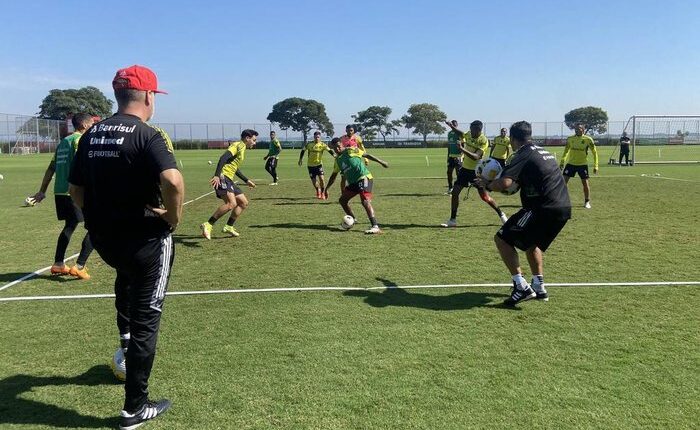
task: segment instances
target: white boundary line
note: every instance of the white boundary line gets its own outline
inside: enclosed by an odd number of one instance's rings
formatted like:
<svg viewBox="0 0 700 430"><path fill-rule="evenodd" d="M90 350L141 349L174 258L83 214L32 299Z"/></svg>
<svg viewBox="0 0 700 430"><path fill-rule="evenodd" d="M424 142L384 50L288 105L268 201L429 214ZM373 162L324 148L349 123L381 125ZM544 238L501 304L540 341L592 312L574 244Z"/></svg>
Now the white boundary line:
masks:
<svg viewBox="0 0 700 430"><path fill-rule="evenodd" d="M359 287L316 287L294 288L270 288L188 291L167 292L166 296L214 295L225 294L266 293L301 292L334 291L365 291L399 289L430 289L453 288L504 287L512 287L511 283L471 283L465 284L425 285L401 286L383 286L363 288ZM586 283L547 283L547 287L614 287L637 286L685 286L700 285L700 281L662 281L658 282L608 282ZM0 298L0 302L27 301L68 300L110 298L115 298L114 294L91 294L85 295L41 296Z"/></svg>
<svg viewBox="0 0 700 430"><path fill-rule="evenodd" d="M38 275L49 270L52 266L46 267L27 274L18 279L0 287L0 291L2 291L13 286ZM196 198L183 203L183 207L184 206L191 203L201 199L215 192L213 190ZM68 261L78 257L80 253L77 253L65 259L65 261Z"/></svg>

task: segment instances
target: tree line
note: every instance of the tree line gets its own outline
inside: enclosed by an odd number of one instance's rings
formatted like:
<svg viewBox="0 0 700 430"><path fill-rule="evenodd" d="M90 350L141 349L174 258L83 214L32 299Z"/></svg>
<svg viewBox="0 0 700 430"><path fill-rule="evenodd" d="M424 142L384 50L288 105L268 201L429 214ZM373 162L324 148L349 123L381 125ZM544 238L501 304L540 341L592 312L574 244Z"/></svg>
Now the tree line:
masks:
<svg viewBox="0 0 700 430"><path fill-rule="evenodd" d="M443 125L448 116L436 105L429 103L418 103L410 106L405 114L399 118L391 119L392 109L387 106L370 106L366 109L351 115L355 129L365 140L375 140L379 135L385 143L387 137L398 133L401 127L411 130L413 134L422 136L423 142L427 142L427 137L432 134L444 134L447 130ZM291 97L274 104L266 119L272 123L276 124L283 130L289 129L301 133L305 143L312 131L317 130L330 137L334 135L335 131L326 111L324 104L316 100ZM64 120L75 113L84 112L104 118L112 114L113 103L99 89L90 86L78 89L52 89L39 106L38 117L47 119ZM588 106L574 109L564 115L566 126L573 130L577 124L583 124L587 134L591 132L601 134L607 131L608 113L599 107Z"/></svg>

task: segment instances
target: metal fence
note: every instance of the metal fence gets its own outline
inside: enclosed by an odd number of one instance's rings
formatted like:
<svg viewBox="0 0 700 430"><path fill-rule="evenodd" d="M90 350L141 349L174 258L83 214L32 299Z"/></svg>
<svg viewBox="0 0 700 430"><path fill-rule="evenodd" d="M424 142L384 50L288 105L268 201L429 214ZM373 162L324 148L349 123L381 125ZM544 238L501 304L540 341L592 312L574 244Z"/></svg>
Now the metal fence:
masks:
<svg viewBox="0 0 700 430"><path fill-rule="evenodd" d="M269 131L275 131L285 148L300 148L303 141L303 134L290 130L283 130L272 123L153 123L168 132L177 149L201 149L222 148L226 146L228 141L239 139L241 131L248 128L257 130L260 134L258 142L269 142ZM29 116L9 114L0 114L0 151L4 154L13 152L18 153L21 146L28 146L34 149L25 152L50 152L54 150L65 130L65 123L61 121L41 119ZM397 132L384 137L377 135L372 139L365 139L368 147L404 147L445 146L447 139L447 130L441 134L432 134L427 136L427 146L423 141L423 137L405 128L399 128ZM532 122L534 141L541 145L555 146L565 144L565 138L573 133L564 122ZM593 135L598 145L615 145L628 121L609 121L606 133ZM501 128L510 126L511 122L484 122L484 133L490 137L497 136ZM667 135L668 127L660 126L653 131L656 136L662 139L673 137ZM347 123L334 123L334 136L343 135ZM467 130L470 121L459 121L461 129Z"/></svg>

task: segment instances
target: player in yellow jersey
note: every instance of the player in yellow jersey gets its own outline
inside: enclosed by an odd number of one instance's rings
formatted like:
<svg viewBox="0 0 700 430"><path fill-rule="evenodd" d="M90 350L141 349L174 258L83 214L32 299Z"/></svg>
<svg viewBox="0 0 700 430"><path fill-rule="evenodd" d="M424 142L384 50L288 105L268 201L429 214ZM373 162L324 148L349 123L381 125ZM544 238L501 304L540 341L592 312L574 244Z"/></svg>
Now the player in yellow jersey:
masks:
<svg viewBox="0 0 700 430"><path fill-rule="evenodd" d="M591 209L590 198L590 190L588 166L588 154L589 150L593 154L594 162L593 172L597 175L599 168L599 159L596 147L593 139L589 136L584 134L584 126L578 123L575 128L575 135L568 137L562 158L560 163L566 183L578 173L582 182L585 202L584 203L584 208Z"/></svg>
<svg viewBox="0 0 700 430"><path fill-rule="evenodd" d="M459 148L462 154L466 156L461 167L458 171L457 180L453 187L451 201L451 215L449 220L440 225L444 227L457 227L456 217L459 205L459 197L463 188L472 186L476 176L475 168L478 162L483 156L489 145L488 139L483 133L483 123L477 119L470 124L470 133L465 133L458 129L453 123L446 121L446 124L459 135L461 140ZM504 224L508 219L486 190L480 186L476 186L480 197L485 202L496 212Z"/></svg>
<svg viewBox="0 0 700 430"><path fill-rule="evenodd" d="M500 135L495 137L491 148L489 157L497 160L501 167L505 167L505 163L508 158L513 152L510 141L509 137L507 135L508 130L505 128L501 128Z"/></svg>
<svg viewBox="0 0 700 430"><path fill-rule="evenodd" d="M241 236L234 226L235 222L248 205L248 201L242 190L234 183L234 174L252 188L256 186L254 182L245 176L240 169L245 157L245 150L253 148L256 143L258 132L247 128L241 134L241 140L231 143L229 147L220 158L214 175L209 182L216 192L216 196L224 201L216 210L206 223L201 224L202 236L210 240L213 224L226 213L231 212L229 219L223 228L223 232L233 237Z"/></svg>
<svg viewBox="0 0 700 430"><path fill-rule="evenodd" d="M321 133L317 131L314 134L314 140L306 144L306 146L301 150L298 162L299 167L302 164L305 152L308 152L307 161L308 170L311 182L316 191L316 197L319 199L326 199L325 195L322 191L325 187L325 180L322 159L324 152L327 152L334 156L333 152L330 149L321 139Z"/></svg>

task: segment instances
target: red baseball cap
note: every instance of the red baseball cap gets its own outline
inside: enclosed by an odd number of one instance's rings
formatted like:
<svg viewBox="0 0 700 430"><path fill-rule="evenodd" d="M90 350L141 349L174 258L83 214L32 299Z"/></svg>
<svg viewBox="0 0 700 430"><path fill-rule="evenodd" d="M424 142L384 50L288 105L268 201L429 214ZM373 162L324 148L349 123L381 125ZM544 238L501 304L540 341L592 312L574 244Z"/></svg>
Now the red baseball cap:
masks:
<svg viewBox="0 0 700 430"><path fill-rule="evenodd" d="M158 93L167 94L167 92L157 89L157 78L154 72L145 66L135 65L118 70L112 82L113 89L134 89L144 91L151 91Z"/></svg>

